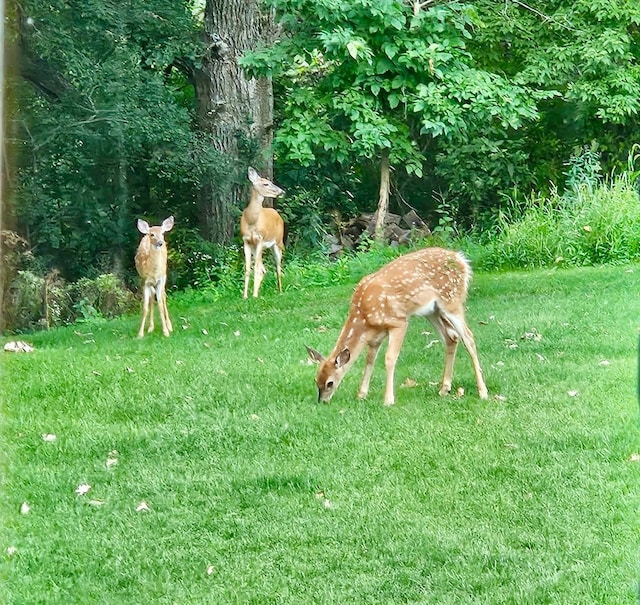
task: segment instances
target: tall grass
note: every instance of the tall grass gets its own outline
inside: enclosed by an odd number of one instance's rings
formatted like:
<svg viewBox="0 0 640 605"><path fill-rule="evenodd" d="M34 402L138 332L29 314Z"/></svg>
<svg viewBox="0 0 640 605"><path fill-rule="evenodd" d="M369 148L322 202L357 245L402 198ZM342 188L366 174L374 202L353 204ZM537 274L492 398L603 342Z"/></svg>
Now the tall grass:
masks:
<svg viewBox="0 0 640 605"><path fill-rule="evenodd" d="M561 195L555 190L546 196L533 194L524 205L513 204L510 210L501 212L498 218L496 228L485 238L481 249L479 263L484 269L504 269L541 267L557 265L576 266L587 266L603 264L623 264L640 259L640 199L633 178L628 174L623 174L594 187L589 184L582 184Z"/></svg>

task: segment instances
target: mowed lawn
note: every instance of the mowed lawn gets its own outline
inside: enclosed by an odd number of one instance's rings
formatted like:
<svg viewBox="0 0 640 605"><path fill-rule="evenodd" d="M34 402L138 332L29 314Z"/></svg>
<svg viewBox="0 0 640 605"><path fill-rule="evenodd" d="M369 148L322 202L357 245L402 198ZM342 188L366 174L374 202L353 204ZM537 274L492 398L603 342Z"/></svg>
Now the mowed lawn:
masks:
<svg viewBox="0 0 640 605"><path fill-rule="evenodd" d="M444 352L428 322L414 318L397 365L395 407L383 407L384 365L379 358L368 401L355 399L364 359L350 371L330 405L316 403L315 367L306 362L305 343L329 354L344 320L354 283L308 288L290 285L277 296L270 273L259 300L240 300L241 284L236 295L173 297L168 301L176 332L168 339L156 334L137 340L138 317L79 325L24 338L36 347L35 353L2 355L1 603L34 604L418 603L423 604L636 604L640 564L639 531L640 441L637 378L640 266L602 268L475 275L468 304L468 320L476 339L491 398L479 401L468 354L459 348L452 397L437 396Z"/></svg>

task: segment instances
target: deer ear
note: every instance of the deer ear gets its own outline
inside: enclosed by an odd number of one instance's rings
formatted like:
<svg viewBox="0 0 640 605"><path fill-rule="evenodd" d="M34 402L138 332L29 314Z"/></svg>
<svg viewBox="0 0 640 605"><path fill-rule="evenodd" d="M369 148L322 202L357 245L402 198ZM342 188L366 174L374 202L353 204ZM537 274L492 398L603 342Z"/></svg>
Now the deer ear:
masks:
<svg viewBox="0 0 640 605"><path fill-rule="evenodd" d="M321 363L325 359L323 355L316 350L312 348L305 345L305 347L308 353L309 357L309 359L315 363Z"/></svg>
<svg viewBox="0 0 640 605"><path fill-rule="evenodd" d="M171 230L173 228L174 224L174 218L175 217L171 216L169 217L163 221L162 226L162 230L163 232L167 232Z"/></svg>
<svg viewBox="0 0 640 605"><path fill-rule="evenodd" d="M138 219L137 223L137 227L140 232L146 235L149 231L149 224L145 221L141 219Z"/></svg>
<svg viewBox="0 0 640 605"><path fill-rule="evenodd" d="M249 180L253 183L257 181L260 177L256 170L254 168L250 167L248 169L248 176Z"/></svg>
<svg viewBox="0 0 640 605"><path fill-rule="evenodd" d="M350 359L350 352L348 348L346 348L339 353L335 360L335 364L336 368L340 368L348 363Z"/></svg>

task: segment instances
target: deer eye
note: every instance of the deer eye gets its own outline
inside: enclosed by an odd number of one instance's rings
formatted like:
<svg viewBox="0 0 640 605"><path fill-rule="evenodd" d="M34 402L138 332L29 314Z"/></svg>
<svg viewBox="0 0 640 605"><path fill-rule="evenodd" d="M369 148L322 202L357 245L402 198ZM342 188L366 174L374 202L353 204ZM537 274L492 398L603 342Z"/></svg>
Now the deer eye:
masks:
<svg viewBox="0 0 640 605"><path fill-rule="evenodd" d="M326 383L326 388L328 389L332 389L334 385L334 381L331 380Z"/></svg>

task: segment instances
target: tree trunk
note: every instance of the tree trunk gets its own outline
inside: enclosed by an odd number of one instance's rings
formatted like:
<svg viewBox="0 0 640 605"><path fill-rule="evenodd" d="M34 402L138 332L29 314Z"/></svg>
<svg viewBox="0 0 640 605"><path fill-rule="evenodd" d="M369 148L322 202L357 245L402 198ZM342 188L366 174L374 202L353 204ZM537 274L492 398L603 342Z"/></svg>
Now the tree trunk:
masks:
<svg viewBox="0 0 640 605"><path fill-rule="evenodd" d="M375 239L380 240L384 239L384 231L385 219L388 211L390 183L390 172L389 153L388 149L384 149L382 153L380 173L380 179L379 198L377 210L377 216L375 230Z"/></svg>
<svg viewBox="0 0 640 605"><path fill-rule="evenodd" d="M218 183L210 182L204 184L201 194L200 209L201 230L207 239L224 243L231 241L240 210L246 205L246 169L249 162L255 160L255 147L264 158L259 164L261 171L271 177L271 155L273 108L271 80L247 78L238 63L239 57L245 52L267 42L274 35L273 14L260 12L260 0L206 0L204 28L205 54L201 68L195 74L199 127L206 134L215 149L225 154L233 167L229 187L221 189Z"/></svg>

